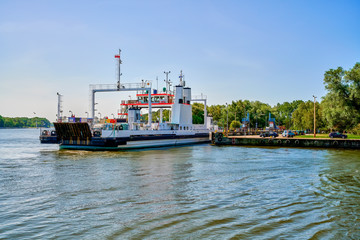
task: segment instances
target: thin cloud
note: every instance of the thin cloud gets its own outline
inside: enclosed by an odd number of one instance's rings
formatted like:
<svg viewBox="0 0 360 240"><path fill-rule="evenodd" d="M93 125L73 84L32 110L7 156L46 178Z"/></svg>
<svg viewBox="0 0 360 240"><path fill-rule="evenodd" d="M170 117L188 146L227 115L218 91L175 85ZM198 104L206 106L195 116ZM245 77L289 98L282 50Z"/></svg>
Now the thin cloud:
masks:
<svg viewBox="0 0 360 240"><path fill-rule="evenodd" d="M0 23L0 33L6 34L27 33L42 33L46 32L47 34L51 33L55 34L59 34L59 33L63 34L80 33L88 30L88 28L85 24L60 22L52 21L33 21L27 22L21 21L15 22L17 21L11 21Z"/></svg>

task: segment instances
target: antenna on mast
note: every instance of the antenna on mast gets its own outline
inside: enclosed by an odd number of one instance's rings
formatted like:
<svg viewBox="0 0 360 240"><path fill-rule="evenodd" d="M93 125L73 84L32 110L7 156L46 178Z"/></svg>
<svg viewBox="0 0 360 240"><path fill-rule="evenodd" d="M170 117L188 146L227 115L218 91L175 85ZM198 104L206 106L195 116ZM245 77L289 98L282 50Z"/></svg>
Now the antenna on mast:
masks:
<svg viewBox="0 0 360 240"><path fill-rule="evenodd" d="M180 72L180 77L179 75L180 80L180 84L181 86L185 86L185 84L184 77L185 77L182 72L182 69Z"/></svg>
<svg viewBox="0 0 360 240"><path fill-rule="evenodd" d="M166 93L170 93L170 82L171 84L170 79L168 79L169 72L170 73L172 72L170 71L166 72L165 70L164 72L166 75L166 80L164 80L166 83Z"/></svg>
<svg viewBox="0 0 360 240"><path fill-rule="evenodd" d="M158 77L156 77L157 86L156 90L158 91Z"/></svg>
<svg viewBox="0 0 360 240"><path fill-rule="evenodd" d="M121 51L121 49L119 49L119 54L114 56L116 57L114 58L118 58L118 76L117 89L120 90L120 79L121 75L122 75L120 70L120 66L122 62L120 57Z"/></svg>

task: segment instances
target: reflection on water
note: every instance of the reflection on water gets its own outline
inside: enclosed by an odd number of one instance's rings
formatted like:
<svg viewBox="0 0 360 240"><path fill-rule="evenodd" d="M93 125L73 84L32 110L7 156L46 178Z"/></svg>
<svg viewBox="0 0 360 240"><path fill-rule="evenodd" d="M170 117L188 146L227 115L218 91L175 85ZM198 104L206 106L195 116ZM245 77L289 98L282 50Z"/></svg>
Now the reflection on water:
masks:
<svg viewBox="0 0 360 240"><path fill-rule="evenodd" d="M204 238L217 239L360 239L359 217L360 179L359 173L360 161L359 151L283 148L227 147L215 147L207 145L126 152L59 151L55 145L39 145L37 138L38 130L2 130L0 134L0 217L0 239L42 239L53 238L68 239L77 238L104 239L200 239Z"/></svg>

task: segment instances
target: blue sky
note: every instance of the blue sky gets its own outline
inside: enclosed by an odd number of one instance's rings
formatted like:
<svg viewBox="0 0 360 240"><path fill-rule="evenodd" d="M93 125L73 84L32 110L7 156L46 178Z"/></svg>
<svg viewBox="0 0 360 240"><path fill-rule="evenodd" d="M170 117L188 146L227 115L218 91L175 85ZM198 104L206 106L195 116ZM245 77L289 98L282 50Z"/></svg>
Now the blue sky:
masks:
<svg viewBox="0 0 360 240"><path fill-rule="evenodd" d="M193 95L206 94L209 104L224 104L239 99L258 100L273 105L287 101L312 99L312 95L324 96L323 75L326 70L340 66L349 69L360 60L360 1L183 1L35 1L11 1L1 0L0 5L0 115L12 117L17 116L42 116L54 121L57 109L57 91L64 95L63 112L73 111L77 115L85 116L85 112L89 110L89 84L116 83L115 53L122 48L122 82L137 82L143 79L159 79L159 87L163 87L164 71L171 71L170 78L177 82L180 69L185 73L187 85L192 88ZM103 116L115 113L122 98L128 98L129 93L98 94L98 107Z"/></svg>

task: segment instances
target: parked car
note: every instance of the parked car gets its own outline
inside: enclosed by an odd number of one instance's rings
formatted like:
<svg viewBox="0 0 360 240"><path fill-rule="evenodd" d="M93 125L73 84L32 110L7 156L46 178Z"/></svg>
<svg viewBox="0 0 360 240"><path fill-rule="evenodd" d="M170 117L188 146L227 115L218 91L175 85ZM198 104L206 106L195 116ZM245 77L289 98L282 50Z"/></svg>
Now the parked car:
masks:
<svg viewBox="0 0 360 240"><path fill-rule="evenodd" d="M296 134L294 135L304 135L305 134L304 131L300 130L299 130L292 131Z"/></svg>
<svg viewBox="0 0 360 240"><path fill-rule="evenodd" d="M344 139L348 137L346 136L348 135L337 132L331 132L329 135L330 138L343 138Z"/></svg>
<svg viewBox="0 0 360 240"><path fill-rule="evenodd" d="M278 134L275 132L271 132L265 131L267 132L260 133L260 135L259 136L264 138L267 137L274 137L274 138L278 137Z"/></svg>
<svg viewBox="0 0 360 240"><path fill-rule="evenodd" d="M290 130L284 130L282 134L283 137L289 137L287 138L291 137L294 137L295 135L295 133Z"/></svg>

